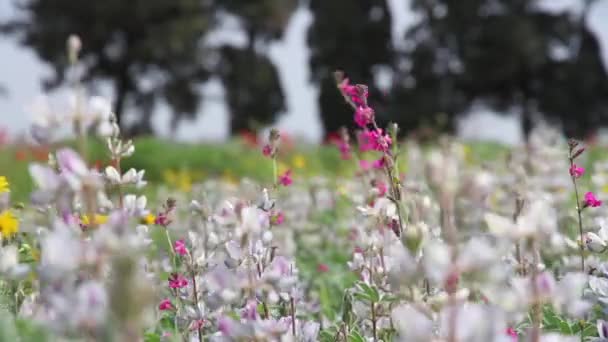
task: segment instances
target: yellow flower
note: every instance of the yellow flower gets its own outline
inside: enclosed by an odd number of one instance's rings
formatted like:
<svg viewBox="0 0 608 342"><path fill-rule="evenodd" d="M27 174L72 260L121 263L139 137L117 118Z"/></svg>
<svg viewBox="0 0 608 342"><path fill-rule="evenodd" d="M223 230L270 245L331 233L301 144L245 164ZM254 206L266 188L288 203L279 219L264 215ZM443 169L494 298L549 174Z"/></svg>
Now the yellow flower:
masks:
<svg viewBox="0 0 608 342"><path fill-rule="evenodd" d="M178 172L171 170L166 170L163 174L164 179L167 184L180 190L184 192L190 192L192 189L192 184L193 182L191 174L186 170L183 169Z"/></svg>
<svg viewBox="0 0 608 342"><path fill-rule="evenodd" d="M152 225L155 223L156 219L155 215L151 214L145 215L147 216L142 217L140 222L143 224L148 225Z"/></svg>
<svg viewBox="0 0 608 342"><path fill-rule="evenodd" d="M306 165L306 161L305 157L300 154L294 156L292 162L295 168L300 169L304 168Z"/></svg>
<svg viewBox="0 0 608 342"><path fill-rule="evenodd" d="M602 191L608 193L608 185L604 185L602 188Z"/></svg>
<svg viewBox="0 0 608 342"><path fill-rule="evenodd" d="M221 177L224 182L231 184L237 184L237 180L234 176L230 170L226 170L222 173L222 177Z"/></svg>
<svg viewBox="0 0 608 342"><path fill-rule="evenodd" d="M10 188L9 187L10 185L6 177L4 176L0 176L0 193L3 193L10 192Z"/></svg>
<svg viewBox="0 0 608 342"><path fill-rule="evenodd" d="M108 219L108 215L94 214L92 224L96 226L101 225L107 223ZM87 226L91 225L91 221L88 215L82 215L81 220L82 225Z"/></svg>
<svg viewBox="0 0 608 342"><path fill-rule="evenodd" d="M19 222L12 212L12 211L8 210L4 210L0 215L0 234L4 239L9 238L13 236L18 232L19 228Z"/></svg>

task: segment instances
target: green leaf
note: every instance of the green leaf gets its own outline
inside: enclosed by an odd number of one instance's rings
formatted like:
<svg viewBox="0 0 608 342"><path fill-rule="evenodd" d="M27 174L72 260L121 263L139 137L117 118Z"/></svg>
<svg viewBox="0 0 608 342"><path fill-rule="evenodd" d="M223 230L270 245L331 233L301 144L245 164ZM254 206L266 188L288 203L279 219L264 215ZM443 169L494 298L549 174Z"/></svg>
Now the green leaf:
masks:
<svg viewBox="0 0 608 342"><path fill-rule="evenodd" d="M378 291L375 287L369 285L363 282L358 282L357 285L361 291L365 294L365 296L369 298L369 300L375 302L379 302L380 300L380 295Z"/></svg>
<svg viewBox="0 0 608 342"><path fill-rule="evenodd" d="M348 337L349 342L366 342L366 340L356 331L352 331L349 335L349 339Z"/></svg>
<svg viewBox="0 0 608 342"><path fill-rule="evenodd" d="M157 333L153 332L149 332L144 335L144 341L147 342L160 342L161 340L161 336Z"/></svg>

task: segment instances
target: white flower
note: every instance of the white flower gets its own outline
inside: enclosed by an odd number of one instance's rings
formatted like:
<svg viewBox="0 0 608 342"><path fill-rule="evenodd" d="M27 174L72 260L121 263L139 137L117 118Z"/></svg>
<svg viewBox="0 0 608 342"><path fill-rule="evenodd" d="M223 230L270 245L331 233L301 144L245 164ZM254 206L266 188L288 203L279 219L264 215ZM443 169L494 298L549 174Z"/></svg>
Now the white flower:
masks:
<svg viewBox="0 0 608 342"><path fill-rule="evenodd" d="M109 182L116 185L121 183L121 177L117 170L112 166L108 166L105 170L105 175Z"/></svg>
<svg viewBox="0 0 608 342"><path fill-rule="evenodd" d="M127 171L127 172L123 174L122 179L122 184L131 184L136 182L137 178L137 171L134 169L132 168Z"/></svg>
<svg viewBox="0 0 608 342"><path fill-rule="evenodd" d="M147 215L148 211L146 208L147 202L147 198L143 195L138 197L138 196L131 194L127 194L124 198L123 202L124 210L131 215L135 217L141 217Z"/></svg>
<svg viewBox="0 0 608 342"><path fill-rule="evenodd" d="M0 273L6 273L12 270L18 263L18 251L16 246L12 245L8 245L0 249Z"/></svg>
<svg viewBox="0 0 608 342"><path fill-rule="evenodd" d="M423 342L431 341L432 339L433 323L431 319L411 305L405 304L392 309L391 316L394 325L399 335L400 341Z"/></svg>
<svg viewBox="0 0 608 342"><path fill-rule="evenodd" d="M600 253L606 251L607 245L606 241L596 234L592 232L586 232L583 237L583 241L585 245L590 251Z"/></svg>

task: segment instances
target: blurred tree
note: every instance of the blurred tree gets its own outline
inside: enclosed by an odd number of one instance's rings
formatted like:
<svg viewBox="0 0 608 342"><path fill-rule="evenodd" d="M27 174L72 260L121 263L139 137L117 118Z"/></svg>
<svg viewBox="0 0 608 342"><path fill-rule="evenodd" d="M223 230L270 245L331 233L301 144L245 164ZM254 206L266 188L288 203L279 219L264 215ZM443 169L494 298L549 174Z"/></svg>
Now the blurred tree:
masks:
<svg viewBox="0 0 608 342"><path fill-rule="evenodd" d="M608 107L608 78L601 62L599 46L596 38L585 25L585 15L594 0L586 0L581 18L566 12L559 13L545 12L535 0L413 0L412 5L422 19L407 32L408 48L399 56L394 108L393 115L397 121L414 121L420 117L433 117L438 113L443 113L450 128L456 117L466 112L476 102L500 111L515 108L522 113L522 127L526 136L530 132L534 117L542 115L550 119L558 119L564 124L568 134L580 136L595 128L595 124L606 119Z"/></svg>
<svg viewBox="0 0 608 342"><path fill-rule="evenodd" d="M150 118L157 101L164 98L178 118L195 116L200 97L197 85L208 78L209 74L205 67L205 60L200 41L213 24L212 0L111 0L84 2L69 0L25 0L14 2L20 11L20 17L2 25L3 31L17 36L23 45L33 48L41 59L52 65L55 74L43 83L48 90L65 82L65 72L69 64L65 47L66 38L71 34L78 34L83 42L81 57L83 72L82 82L92 88L101 80L110 81L115 93L115 111L119 120L123 119L126 106L137 105L140 113L139 123L134 126L134 133L147 133L151 131Z"/></svg>
<svg viewBox="0 0 608 342"><path fill-rule="evenodd" d="M298 0L222 0L218 2L219 9L238 17L247 36L247 44L241 48L226 46L220 49L221 60L218 68L220 76L226 90L228 105L230 109L230 130L233 135L246 131L255 132L263 125L273 123L279 114L286 110L284 96L277 70L274 64L262 51L272 40L281 38L290 18L298 4Z"/></svg>
<svg viewBox="0 0 608 342"><path fill-rule="evenodd" d="M222 58L219 68L219 72L226 91L226 98L230 111L230 125L231 135L246 132L256 132L263 126L274 122L278 113L285 110L284 98L277 70L268 57L243 49L226 46L221 49Z"/></svg>
<svg viewBox="0 0 608 342"><path fill-rule="evenodd" d="M383 97L375 85L374 74L374 67L389 66L392 61L391 36L391 17L386 0L310 0L309 7L315 17L308 33L308 44L310 48L310 65L312 72L312 80L320 87L319 102L322 121L326 135L336 131L344 125L352 125L353 114L351 109L347 106L337 90L333 72L338 69L343 70L352 82L368 84L370 88L370 102L381 120L383 112L382 101Z"/></svg>

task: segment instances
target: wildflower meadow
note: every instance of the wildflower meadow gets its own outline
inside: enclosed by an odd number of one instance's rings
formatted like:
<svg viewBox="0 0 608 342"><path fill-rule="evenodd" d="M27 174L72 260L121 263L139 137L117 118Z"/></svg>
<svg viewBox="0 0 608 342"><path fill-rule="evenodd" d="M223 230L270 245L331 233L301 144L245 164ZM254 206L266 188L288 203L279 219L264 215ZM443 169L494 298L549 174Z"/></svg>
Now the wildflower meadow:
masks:
<svg viewBox="0 0 608 342"><path fill-rule="evenodd" d="M474 148L450 136L429 144L397 139L399 126L378 127L374 109L368 105L368 88L336 71L336 92L352 110L355 135L345 130L330 145L333 169L345 169L347 173L305 171L315 155L287 146L279 130L271 129L265 140L238 153L234 158L254 158L240 173L229 169L212 176L205 174L204 165L190 170L158 167L162 146L145 151L156 175L152 182L146 169L126 166L141 153L138 142L124 139L107 100L85 94L76 81L67 110L40 109L29 131L39 153L24 171L34 190L17 195L15 164L5 163L0 170L0 341L282 341L415 342L608 341L608 262L608 211L604 202L608 187L608 162L584 144L543 126L536 129L525 146L492 150L480 157ZM78 63L79 39L71 36L68 44L72 63ZM102 152L103 159L90 155L92 145ZM55 133L71 130L69 140ZM191 156L215 152L191 150Z"/></svg>

